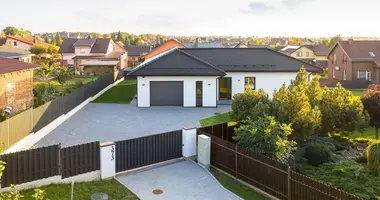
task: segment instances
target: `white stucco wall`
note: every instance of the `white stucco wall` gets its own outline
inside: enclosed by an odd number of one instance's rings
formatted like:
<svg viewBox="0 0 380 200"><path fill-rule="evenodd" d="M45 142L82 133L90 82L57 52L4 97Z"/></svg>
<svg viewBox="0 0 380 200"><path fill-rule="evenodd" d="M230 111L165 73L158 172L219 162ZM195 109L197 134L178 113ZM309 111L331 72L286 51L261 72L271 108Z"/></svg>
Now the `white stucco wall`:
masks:
<svg viewBox="0 0 380 200"><path fill-rule="evenodd" d="M231 77L232 87L232 96L238 93L243 93L244 91L245 77L256 77L256 90L263 88L266 93L268 93L269 97L273 96L274 89L276 89L280 88L283 83L287 84L288 86L293 78L294 80L297 74L296 72L228 72L226 76L224 77Z"/></svg>
<svg viewBox="0 0 380 200"><path fill-rule="evenodd" d="M75 47L75 54L78 55L90 55L91 49L90 47Z"/></svg>
<svg viewBox="0 0 380 200"><path fill-rule="evenodd" d="M33 45L27 44L25 43L20 41L8 38L7 37L6 44L7 45L9 45L15 48L23 49L24 50L29 51L32 46ZM17 42L17 46L14 46L14 42Z"/></svg>
<svg viewBox="0 0 380 200"><path fill-rule="evenodd" d="M200 76L197 77L193 76L161 76L153 77L145 76L144 78L140 76L141 77L137 77L138 101L138 107L150 107L150 81L183 81L184 101L184 107L196 107L196 81L203 81L203 98L202 102L204 107L216 107L216 90L217 92L216 83L216 77Z"/></svg>

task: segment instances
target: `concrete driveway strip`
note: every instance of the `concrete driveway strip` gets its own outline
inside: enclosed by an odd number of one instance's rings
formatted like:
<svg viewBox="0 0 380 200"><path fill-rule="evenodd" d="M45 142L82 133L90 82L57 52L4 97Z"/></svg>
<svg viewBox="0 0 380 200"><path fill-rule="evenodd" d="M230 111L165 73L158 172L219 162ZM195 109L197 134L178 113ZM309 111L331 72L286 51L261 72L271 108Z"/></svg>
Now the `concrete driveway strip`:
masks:
<svg viewBox="0 0 380 200"><path fill-rule="evenodd" d="M137 195L142 200L237 200L241 198L222 187L212 175L204 169L192 161L185 160L174 163L143 171L126 174L118 175L116 179ZM160 195L156 195L151 192L156 189L160 189L164 192Z"/></svg>
<svg viewBox="0 0 380 200"><path fill-rule="evenodd" d="M106 104L90 103L75 114L51 132L34 146L38 147L61 143L62 147L97 141L103 142L124 140L176 130L180 129L187 126L199 126L199 120L206 117L212 116L216 113L223 113L231 110L231 106L227 105L220 105L216 108L203 108L165 107L138 108L134 102L130 104Z"/></svg>

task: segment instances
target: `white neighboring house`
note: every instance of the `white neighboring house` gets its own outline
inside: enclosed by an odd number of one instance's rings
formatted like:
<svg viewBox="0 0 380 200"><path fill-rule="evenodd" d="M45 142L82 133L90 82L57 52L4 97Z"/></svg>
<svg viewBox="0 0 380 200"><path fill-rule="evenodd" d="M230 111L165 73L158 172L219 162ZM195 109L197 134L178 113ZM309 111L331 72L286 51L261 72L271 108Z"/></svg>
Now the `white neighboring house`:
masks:
<svg viewBox="0 0 380 200"><path fill-rule="evenodd" d="M148 59L142 63L136 68L127 74L131 76L137 76L137 107L164 106L203 107L215 107L219 104L230 103L235 94L242 93L246 90L256 90L262 88L268 93L271 98L274 89L281 87L283 83L290 84L291 80L295 78L302 65L310 74L322 72L321 68L283 54L265 47L256 47L254 48L186 48L182 49L174 48Z"/></svg>
<svg viewBox="0 0 380 200"><path fill-rule="evenodd" d="M4 57L18 60L24 62L31 63L32 61L32 56L35 55L30 52L22 49L5 46L0 46L0 57Z"/></svg>

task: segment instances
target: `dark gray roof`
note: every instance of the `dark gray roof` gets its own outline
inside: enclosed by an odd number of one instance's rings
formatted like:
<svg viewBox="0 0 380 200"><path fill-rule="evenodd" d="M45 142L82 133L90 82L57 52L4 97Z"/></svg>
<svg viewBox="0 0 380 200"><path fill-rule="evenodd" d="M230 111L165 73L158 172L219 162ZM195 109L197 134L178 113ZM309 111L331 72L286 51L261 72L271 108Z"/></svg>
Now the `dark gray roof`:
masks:
<svg viewBox="0 0 380 200"><path fill-rule="evenodd" d="M126 46L124 47L127 52L128 52L128 56L140 56L151 51L151 47L149 46Z"/></svg>
<svg viewBox="0 0 380 200"><path fill-rule="evenodd" d="M198 42L190 43L182 42L183 45L187 48L224 48L224 47L221 43L213 42L200 42L196 43Z"/></svg>
<svg viewBox="0 0 380 200"><path fill-rule="evenodd" d="M225 75L225 72L218 68L194 56L187 53L180 49L172 49L157 56L147 60L135 69L128 73L128 75L139 76L221 76Z"/></svg>
<svg viewBox="0 0 380 200"><path fill-rule="evenodd" d="M203 60L213 65L222 69L227 72L298 72L301 66L304 66L308 72L322 72L321 68L311 64L309 64L295 58L288 56L276 51L266 47L257 47L253 48L186 48L182 49L182 50Z"/></svg>
<svg viewBox="0 0 380 200"><path fill-rule="evenodd" d="M91 40L95 40L95 41L91 49L91 53L106 53L108 49L111 39L109 38L97 38ZM63 42L60 47L59 53L75 53L75 51L74 44L79 40L83 40L81 39L74 39L70 38L68 39L64 39ZM85 40L87 40L86 38Z"/></svg>
<svg viewBox="0 0 380 200"><path fill-rule="evenodd" d="M93 46L96 40L97 39L79 39L72 45L75 46L91 46L89 47Z"/></svg>
<svg viewBox="0 0 380 200"><path fill-rule="evenodd" d="M10 47L6 46L0 46L0 57L14 58L18 58L28 56L34 55L31 52L23 50L24 49Z"/></svg>

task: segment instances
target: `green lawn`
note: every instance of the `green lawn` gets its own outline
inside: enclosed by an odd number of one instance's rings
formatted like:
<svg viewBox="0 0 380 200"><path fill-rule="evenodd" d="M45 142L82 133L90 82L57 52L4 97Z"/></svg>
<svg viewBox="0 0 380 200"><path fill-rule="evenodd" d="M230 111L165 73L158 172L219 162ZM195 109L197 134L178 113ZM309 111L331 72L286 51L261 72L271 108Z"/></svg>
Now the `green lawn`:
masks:
<svg viewBox="0 0 380 200"><path fill-rule="evenodd" d="M229 176L213 168L211 168L211 172L223 186L224 187L242 198L246 200L266 200L268 199L259 194L249 187L246 186Z"/></svg>
<svg viewBox="0 0 380 200"><path fill-rule="evenodd" d="M355 96L363 96L363 95L365 91L366 90L350 90L353 94Z"/></svg>
<svg viewBox="0 0 380 200"><path fill-rule="evenodd" d="M230 112L226 112L221 114L212 116L207 118L201 119L200 122L201 126L204 127L219 124L227 122L230 122L231 120L229 113Z"/></svg>
<svg viewBox="0 0 380 200"><path fill-rule="evenodd" d="M89 200L92 194L98 192L104 192L109 196L109 200L138 200L138 197L114 179L106 180L88 182L74 183L74 199L82 200ZM45 191L47 198L51 200L66 200L70 199L71 184L53 184L39 188ZM35 200L31 197L34 193L33 189L29 190L21 191L21 194L25 197L22 199L29 200Z"/></svg>
<svg viewBox="0 0 380 200"><path fill-rule="evenodd" d="M135 96L137 91L136 80L124 80L110 89L92 102L95 103L111 103L128 104L132 101Z"/></svg>

